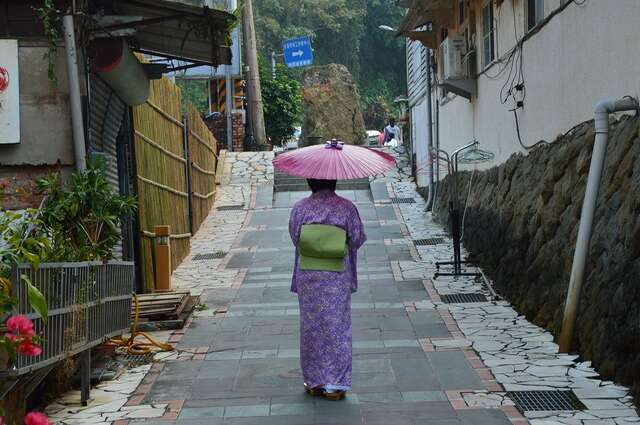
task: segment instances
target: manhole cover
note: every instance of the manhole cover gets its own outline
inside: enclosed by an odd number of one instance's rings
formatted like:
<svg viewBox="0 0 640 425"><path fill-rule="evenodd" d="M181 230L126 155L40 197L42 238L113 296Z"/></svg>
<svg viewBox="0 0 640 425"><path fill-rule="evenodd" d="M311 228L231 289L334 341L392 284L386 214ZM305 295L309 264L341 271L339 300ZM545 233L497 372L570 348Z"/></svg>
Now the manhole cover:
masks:
<svg viewBox="0 0 640 425"><path fill-rule="evenodd" d="M397 198L391 198L391 202L395 204L411 204L415 203L415 199L413 198L399 198L395 197Z"/></svg>
<svg viewBox="0 0 640 425"><path fill-rule="evenodd" d="M484 294L478 293L469 293L465 294L461 293L459 294L451 294L441 295L441 300L446 303L470 303L487 302L488 300Z"/></svg>
<svg viewBox="0 0 640 425"><path fill-rule="evenodd" d="M221 206L217 207L217 210L220 211L239 211L244 210L244 205L223 205L225 206Z"/></svg>
<svg viewBox="0 0 640 425"><path fill-rule="evenodd" d="M445 243L445 239L443 238L430 238L428 239L424 239L414 240L414 245L419 246L436 245Z"/></svg>
<svg viewBox="0 0 640 425"><path fill-rule="evenodd" d="M200 261L216 259L220 259L225 257L227 253L226 252L218 251L219 252L210 253L198 254L193 256L193 260L196 261Z"/></svg>
<svg viewBox="0 0 640 425"><path fill-rule="evenodd" d="M561 411L584 410L586 407L580 401L573 391L564 391L551 390L547 391L517 391L507 392L507 396L515 403L517 408L522 412L529 411Z"/></svg>

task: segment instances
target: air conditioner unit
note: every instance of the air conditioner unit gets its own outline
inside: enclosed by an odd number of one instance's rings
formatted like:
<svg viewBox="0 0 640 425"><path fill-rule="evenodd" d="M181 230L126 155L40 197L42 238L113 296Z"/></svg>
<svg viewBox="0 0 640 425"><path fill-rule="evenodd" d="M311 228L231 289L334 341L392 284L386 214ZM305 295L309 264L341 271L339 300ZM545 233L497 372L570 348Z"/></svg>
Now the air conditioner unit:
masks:
<svg viewBox="0 0 640 425"><path fill-rule="evenodd" d="M463 61L463 59L466 53L466 41L464 37L458 36L455 37L451 36L445 39L441 44L440 48L443 77L444 80L467 79L468 75L467 68Z"/></svg>

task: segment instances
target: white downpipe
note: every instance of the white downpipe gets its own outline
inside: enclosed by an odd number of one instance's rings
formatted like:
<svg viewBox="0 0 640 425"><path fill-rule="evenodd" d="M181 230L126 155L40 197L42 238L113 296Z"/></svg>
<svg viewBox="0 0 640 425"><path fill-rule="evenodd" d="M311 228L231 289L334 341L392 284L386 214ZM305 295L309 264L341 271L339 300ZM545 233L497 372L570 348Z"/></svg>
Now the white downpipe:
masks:
<svg viewBox="0 0 640 425"><path fill-rule="evenodd" d="M80 173L86 171L86 152L84 128L81 101L80 84L78 72L78 60L75 40L74 19L73 15L66 15L63 17L64 37L68 76L70 105L71 111L73 141L74 147L74 154L76 169Z"/></svg>
<svg viewBox="0 0 640 425"><path fill-rule="evenodd" d="M632 98L624 98L617 100L604 100L597 103L595 109L595 140L582 210L572 268L562 324L562 328L559 340L560 352L569 352L571 345L578 308L581 288L584 278L584 274L591 237L595 211L608 140L609 124L609 114L614 112L634 110L638 110L638 101Z"/></svg>

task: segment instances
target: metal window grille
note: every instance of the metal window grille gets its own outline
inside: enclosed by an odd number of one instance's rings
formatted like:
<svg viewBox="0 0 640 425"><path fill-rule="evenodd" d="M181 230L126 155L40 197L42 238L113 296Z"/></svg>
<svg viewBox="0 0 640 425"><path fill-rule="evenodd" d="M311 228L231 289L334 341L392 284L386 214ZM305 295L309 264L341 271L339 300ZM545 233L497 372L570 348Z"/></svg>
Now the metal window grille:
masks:
<svg viewBox="0 0 640 425"><path fill-rule="evenodd" d="M517 408L522 412L529 411L566 411L583 410L587 408L580 401L573 391L567 391L552 390L548 391L517 391L507 392L507 396L515 403Z"/></svg>
<svg viewBox="0 0 640 425"><path fill-rule="evenodd" d="M113 261L109 263L93 262L61 263L45 263L34 269L27 265L21 265L14 267L12 279L13 295L18 301L14 313L27 315L34 323L36 332L42 336L42 354L36 357L27 357L18 355L12 365L6 370L0 372L0 376L19 375L53 364L64 358L84 351L128 330L131 324L131 309L135 270L134 263ZM26 275L46 298L49 312L47 324L36 314L32 312L27 299L27 288L19 276Z"/></svg>

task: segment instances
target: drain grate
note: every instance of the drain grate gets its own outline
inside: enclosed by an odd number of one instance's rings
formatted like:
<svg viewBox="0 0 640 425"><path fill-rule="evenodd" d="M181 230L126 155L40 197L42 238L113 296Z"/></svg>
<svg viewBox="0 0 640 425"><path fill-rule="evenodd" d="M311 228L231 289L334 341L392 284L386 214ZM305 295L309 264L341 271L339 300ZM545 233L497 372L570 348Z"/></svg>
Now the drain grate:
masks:
<svg viewBox="0 0 640 425"><path fill-rule="evenodd" d="M225 206L221 206L217 207L217 210L220 211L239 211L244 210L244 205L223 205Z"/></svg>
<svg viewBox="0 0 640 425"><path fill-rule="evenodd" d="M140 355L127 354L123 355L119 355L116 360L121 364L128 368L133 368L152 363L153 359L155 353L149 353Z"/></svg>
<svg viewBox="0 0 640 425"><path fill-rule="evenodd" d="M391 202L394 204L412 204L416 202L414 198L403 198L393 197L395 198L391 198Z"/></svg>
<svg viewBox="0 0 640 425"><path fill-rule="evenodd" d="M522 412L529 411L564 411L583 410L587 408L580 401L573 391L566 391L551 390L547 391L517 391L507 392L507 396L515 403L517 408Z"/></svg>
<svg viewBox="0 0 640 425"><path fill-rule="evenodd" d="M488 302L487 298L484 294L478 293L461 293L457 294L451 294L441 295L441 300L446 303L469 303Z"/></svg>
<svg viewBox="0 0 640 425"><path fill-rule="evenodd" d="M193 260L196 261L200 261L216 259L221 259L225 257L227 253L222 251L217 251L219 252L210 253L198 254L193 256Z"/></svg>
<svg viewBox="0 0 640 425"><path fill-rule="evenodd" d="M445 239L443 238L431 238L427 239L423 239L415 240L413 241L415 246L419 246L436 245L445 243Z"/></svg>

